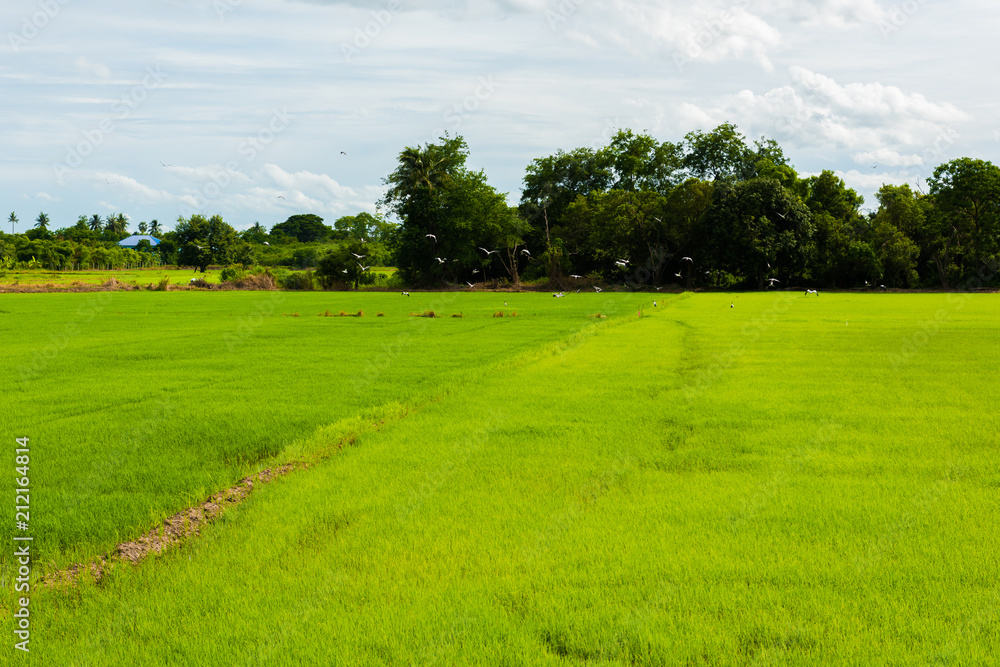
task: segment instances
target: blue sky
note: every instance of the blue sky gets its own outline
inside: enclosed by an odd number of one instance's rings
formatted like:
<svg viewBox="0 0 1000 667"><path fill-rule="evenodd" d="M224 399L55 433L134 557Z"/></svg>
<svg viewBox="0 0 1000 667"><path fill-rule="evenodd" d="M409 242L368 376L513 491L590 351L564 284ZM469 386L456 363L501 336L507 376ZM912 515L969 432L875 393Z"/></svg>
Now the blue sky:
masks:
<svg viewBox="0 0 1000 667"><path fill-rule="evenodd" d="M296 213L317 213L329 223L343 215L373 210L402 147L434 140L445 130L467 138L471 167L485 169L491 183L517 202L525 168L532 159L581 146L599 147L620 127L648 132L660 140L680 141L687 132L732 121L748 136L776 139L802 174L831 168L875 206L874 193L883 182L920 184L939 163L964 155L995 161L1000 141L1000 95L993 70L1000 59L1000 15L994 0L879 2L875 0L771 0L620 2L604 0L334 1L266 0L155 0L144 4L93 0L5 0L0 11L0 209L17 212L21 232L44 210L57 228L74 224L78 216L124 212L134 225L154 218L170 228L181 215L218 213L240 230L258 221L269 227Z"/></svg>

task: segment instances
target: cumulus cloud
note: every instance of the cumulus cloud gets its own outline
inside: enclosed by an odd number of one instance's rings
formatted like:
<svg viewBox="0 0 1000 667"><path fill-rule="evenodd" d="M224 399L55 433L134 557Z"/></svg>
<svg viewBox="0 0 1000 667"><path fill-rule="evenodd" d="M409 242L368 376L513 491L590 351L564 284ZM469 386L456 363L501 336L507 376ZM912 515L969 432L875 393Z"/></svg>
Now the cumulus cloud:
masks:
<svg viewBox="0 0 1000 667"><path fill-rule="evenodd" d="M856 163L907 167L921 165L939 158L942 141L954 141L960 126L971 120L970 116L950 103L936 103L917 93L908 93L897 87L874 82L841 84L829 77L794 66L789 72L790 84L759 93L745 90L725 100L715 108L703 108L688 104L680 107L681 115L701 127L731 120L743 127L798 146L827 146L849 151Z"/></svg>

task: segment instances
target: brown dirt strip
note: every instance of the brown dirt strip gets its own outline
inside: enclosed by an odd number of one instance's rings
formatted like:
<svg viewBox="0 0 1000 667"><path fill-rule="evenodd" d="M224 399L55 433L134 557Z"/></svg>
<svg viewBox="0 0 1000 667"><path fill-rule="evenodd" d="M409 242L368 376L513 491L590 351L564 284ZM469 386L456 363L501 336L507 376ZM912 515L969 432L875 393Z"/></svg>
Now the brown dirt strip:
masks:
<svg viewBox="0 0 1000 667"><path fill-rule="evenodd" d="M66 569L43 575L38 582L40 586L54 588L76 585L83 574L88 571L95 581L100 581L113 567L116 562L126 562L136 565L152 553L160 554L163 550L199 535L202 526L214 521L228 509L244 501L252 492L257 484L263 484L285 475L300 467L308 467L308 463L301 465L286 464L276 468L269 468L240 480L236 485L216 493L200 504L177 513L165 520L162 525L149 531L135 540L119 544L109 553L86 565L77 564Z"/></svg>

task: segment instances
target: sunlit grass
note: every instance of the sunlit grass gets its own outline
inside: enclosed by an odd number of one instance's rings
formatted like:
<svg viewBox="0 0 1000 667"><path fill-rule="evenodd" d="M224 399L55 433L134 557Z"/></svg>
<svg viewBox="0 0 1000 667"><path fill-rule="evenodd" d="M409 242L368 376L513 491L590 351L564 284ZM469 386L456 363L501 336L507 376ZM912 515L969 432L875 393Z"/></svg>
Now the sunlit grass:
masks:
<svg viewBox="0 0 1000 667"><path fill-rule="evenodd" d="M399 320L427 327L413 357L400 358L399 381L433 388L429 403L406 392L380 416L352 417L378 403L375 394L342 410L347 422L303 434L281 454L301 457L350 430L355 442L321 464L269 484L186 546L136 568L120 567L101 585L39 596L38 651L59 664L664 664L668 665L991 664L1000 649L994 627L1000 604L995 574L1000 552L994 536L1000 505L996 364L1000 354L995 297L946 295L823 295L820 299L782 294L679 296L653 310L641 295L618 298L616 312L592 328L596 301L516 296L520 318L494 318L496 295L465 295L444 307L428 296L378 304L386 318L320 318L298 301L277 309L302 311L301 318L276 318L302 336L312 321L349 328ZM406 318L405 312L464 310L465 318ZM399 329L367 329L369 349ZM483 353L507 338L519 338L524 346ZM439 365L453 361L455 372L424 381ZM350 311L361 306L348 301L322 306ZM508 329L529 323L547 332Z"/></svg>

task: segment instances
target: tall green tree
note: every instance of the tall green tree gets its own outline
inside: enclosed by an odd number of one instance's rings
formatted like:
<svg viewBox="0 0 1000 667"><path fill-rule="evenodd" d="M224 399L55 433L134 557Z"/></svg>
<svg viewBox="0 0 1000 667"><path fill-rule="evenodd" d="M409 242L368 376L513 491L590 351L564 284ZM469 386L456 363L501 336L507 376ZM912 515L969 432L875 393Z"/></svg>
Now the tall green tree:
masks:
<svg viewBox="0 0 1000 667"><path fill-rule="evenodd" d="M178 248L178 262L183 265L194 266L203 273L211 263L223 265L231 263L236 247L237 237L235 229L224 221L220 215L214 215L207 220L203 215L196 214L187 219L180 217L175 228L175 238Z"/></svg>
<svg viewBox="0 0 1000 667"><path fill-rule="evenodd" d="M50 223L49 217L45 212L40 212L36 219L36 223L34 227L42 231L48 231L48 227Z"/></svg>
<svg viewBox="0 0 1000 667"><path fill-rule="evenodd" d="M397 235L396 263L405 281L416 283L434 283L445 281L471 280L481 275L495 277L502 271L516 281L517 267L500 261L497 256L508 247L516 247L523 241L521 224L506 202L506 196L488 184L484 171L472 172L465 167L469 149L463 138L444 135L438 142L416 147L407 147L400 153L396 170L384 179L389 189L379 204L394 214L401 222Z"/></svg>
<svg viewBox="0 0 1000 667"><path fill-rule="evenodd" d="M298 214L290 216L287 220L272 227L271 234L281 233L305 243L325 240L332 235L333 229L323 223L323 218L314 214Z"/></svg>
<svg viewBox="0 0 1000 667"><path fill-rule="evenodd" d="M759 177L716 188L716 200L707 218L712 238L711 242L717 264L744 278L751 285L762 290L768 278L778 278L787 284L792 279L800 279L807 270L805 249L811 240L814 231L811 213L803 203L774 179Z"/></svg>
<svg viewBox="0 0 1000 667"><path fill-rule="evenodd" d="M88 225L91 231L97 232L102 230L103 226L103 222L101 216L97 214L94 214L89 218Z"/></svg>
<svg viewBox="0 0 1000 667"><path fill-rule="evenodd" d="M987 161L965 157L953 160L936 168L932 177L928 178L938 226L942 234L947 234L947 228L951 227L953 242L952 253L963 279L972 277L988 265L995 268L1000 257L1000 168Z"/></svg>
<svg viewBox="0 0 1000 667"><path fill-rule="evenodd" d="M10 222L12 226L12 234L14 234L14 225L19 221L18 217L15 212L11 212L8 218L8 222Z"/></svg>
<svg viewBox="0 0 1000 667"><path fill-rule="evenodd" d="M157 238L162 232L161 226L157 219L155 219L150 222L149 234Z"/></svg>

